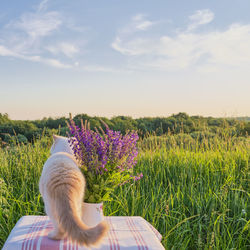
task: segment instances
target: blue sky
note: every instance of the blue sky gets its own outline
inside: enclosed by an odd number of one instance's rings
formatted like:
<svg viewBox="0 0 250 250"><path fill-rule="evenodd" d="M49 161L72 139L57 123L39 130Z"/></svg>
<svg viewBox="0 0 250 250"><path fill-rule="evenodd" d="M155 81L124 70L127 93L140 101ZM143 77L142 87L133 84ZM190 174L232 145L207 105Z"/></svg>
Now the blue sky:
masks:
<svg viewBox="0 0 250 250"><path fill-rule="evenodd" d="M118 115L128 115L134 117L157 116L167 116L173 113L186 112L191 115L216 116L250 116L250 29L249 0L141 0L81 0L69 1L48 0L38 1L32 0L12 1L2 0L0 6L0 112L9 114L12 119L37 119L50 116L54 117L80 113L110 117Z"/></svg>

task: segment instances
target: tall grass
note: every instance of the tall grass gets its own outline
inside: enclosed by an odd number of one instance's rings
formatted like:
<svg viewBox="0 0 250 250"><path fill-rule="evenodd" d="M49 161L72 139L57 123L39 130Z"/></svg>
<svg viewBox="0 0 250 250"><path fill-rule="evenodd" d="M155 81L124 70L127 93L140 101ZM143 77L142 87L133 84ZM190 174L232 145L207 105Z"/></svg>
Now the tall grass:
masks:
<svg viewBox="0 0 250 250"><path fill-rule="evenodd" d="M202 137L190 138L185 135L174 136L170 135L163 137L150 136L139 143L140 151L136 171L143 172L145 178L131 185L121 186L113 195L114 201L105 204L105 215L138 215L143 217L156 227L163 236L162 242L166 249L246 249L250 247L249 218L249 188L248 184L249 174L249 140L240 140L227 135L213 138ZM33 145L19 146L8 149L0 149L0 205L0 248L18 219L23 215L32 214L43 214L43 204L38 189L38 183L43 164L49 155L51 141L44 137Z"/></svg>
<svg viewBox="0 0 250 250"><path fill-rule="evenodd" d="M38 184L43 164L44 164L49 155L50 140L49 142L45 137L35 143L21 146L19 145L6 149L0 149L0 227L0 247L2 247L5 240L19 218L24 215L28 215L43 214L43 205L39 191Z"/></svg>

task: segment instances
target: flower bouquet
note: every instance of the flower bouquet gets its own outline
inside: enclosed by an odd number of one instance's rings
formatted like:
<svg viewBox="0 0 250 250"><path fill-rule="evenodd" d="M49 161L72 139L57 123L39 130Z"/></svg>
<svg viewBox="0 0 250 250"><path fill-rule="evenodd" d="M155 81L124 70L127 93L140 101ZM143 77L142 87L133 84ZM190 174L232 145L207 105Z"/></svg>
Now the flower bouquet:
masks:
<svg viewBox="0 0 250 250"><path fill-rule="evenodd" d="M84 202L89 203L98 203L111 200L110 194L119 186L132 181L136 181L143 177L142 173L134 175L133 167L135 166L138 153L136 145L139 138L136 132L134 131L127 132L124 136L119 132L111 130L103 121L105 128L105 132L102 128L91 130L89 124L81 122L81 128L77 127L72 118L68 125L71 135L69 141L73 149L75 157L79 163L79 166L86 179L86 187L84 199Z"/></svg>

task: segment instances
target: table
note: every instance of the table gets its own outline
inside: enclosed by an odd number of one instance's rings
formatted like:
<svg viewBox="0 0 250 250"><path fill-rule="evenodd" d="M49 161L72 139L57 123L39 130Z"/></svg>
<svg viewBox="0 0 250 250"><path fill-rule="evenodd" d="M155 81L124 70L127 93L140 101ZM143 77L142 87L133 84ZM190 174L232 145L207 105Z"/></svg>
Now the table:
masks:
<svg viewBox="0 0 250 250"><path fill-rule="evenodd" d="M47 236L48 232L52 230L53 228L52 224L47 216L23 216L17 223L11 232L2 250L70 250L98 249L121 250L125 249L136 250L160 250L164 248L160 242L162 237L160 233L149 223L141 217L137 216L128 217L124 216L108 216L104 219L108 222L110 229L107 235L104 239L100 247L98 248L93 247L89 248L82 246L76 244L67 239L56 241L50 240Z"/></svg>

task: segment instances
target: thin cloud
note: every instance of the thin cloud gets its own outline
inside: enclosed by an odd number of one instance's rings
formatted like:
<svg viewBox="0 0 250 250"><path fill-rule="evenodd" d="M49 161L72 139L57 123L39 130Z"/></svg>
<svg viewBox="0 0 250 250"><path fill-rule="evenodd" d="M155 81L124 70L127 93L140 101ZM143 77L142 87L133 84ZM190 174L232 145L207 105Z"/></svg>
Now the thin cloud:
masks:
<svg viewBox="0 0 250 250"><path fill-rule="evenodd" d="M111 73L130 73L130 71L126 70L125 71L123 70L112 67L109 67L101 65L89 65L82 67L83 70L89 72L94 72Z"/></svg>
<svg viewBox="0 0 250 250"><path fill-rule="evenodd" d="M49 0L44 0L39 4L38 9L38 11L43 11L47 9L47 5Z"/></svg>
<svg viewBox="0 0 250 250"><path fill-rule="evenodd" d="M207 9L202 9L204 10L197 10L193 15L189 16L189 18L191 22L189 26L188 27L188 31L194 30L195 29L201 25L204 25L210 23L214 18L214 14L211 10Z"/></svg>
<svg viewBox="0 0 250 250"><path fill-rule="evenodd" d="M133 34L137 32L144 31L145 31L152 27L155 23L151 21L146 18L146 15L140 14L136 14L138 15L133 16L128 24L118 31L120 36L124 35Z"/></svg>
<svg viewBox="0 0 250 250"><path fill-rule="evenodd" d="M71 65L63 63L56 59L46 58L42 58L40 62L41 62L47 65L58 68L64 69L68 69L74 67Z"/></svg>
<svg viewBox="0 0 250 250"><path fill-rule="evenodd" d="M50 35L53 31L57 30L62 23L62 21L58 12L54 11L53 12L37 13L26 13L21 16L20 20L19 20L8 25L8 28L12 28L17 29L24 32L25 33L31 38L34 40Z"/></svg>
<svg viewBox="0 0 250 250"><path fill-rule="evenodd" d="M111 43L111 47L115 50L120 52L121 54L128 55L138 55L147 53L148 49L147 48L147 43L146 39L138 38L133 38L134 35L138 35L142 32L146 32L149 28L156 24L156 23L148 20L144 14L138 14L134 16L133 16L128 24L124 27L119 30L117 35L113 42ZM126 43L126 46L124 46L124 43Z"/></svg>
<svg viewBox="0 0 250 250"><path fill-rule="evenodd" d="M111 45L113 49L127 57L133 57L133 65L129 65L130 67L146 69L170 70L168 71L186 69L192 67L200 70L205 69L217 69L220 67L241 67L250 64L250 24L232 24L224 30L217 30L206 32L198 33L194 28L211 22L214 16L210 10L201 10L203 11L198 11L190 18L194 21L192 29L189 27L185 30L181 32L176 31L176 35L172 36L161 34L153 38L149 35L145 37L141 37L137 35L131 36L127 36L118 34Z"/></svg>
<svg viewBox="0 0 250 250"><path fill-rule="evenodd" d="M72 68L72 65L67 64L63 63L56 59L49 58L45 58L40 56L30 56L18 55L17 58L20 58L28 61L37 62L43 63L43 64L51 66L56 68L65 69Z"/></svg>
<svg viewBox="0 0 250 250"><path fill-rule="evenodd" d="M16 54L17 53L15 53L4 46L0 45L0 56L14 56L15 58Z"/></svg>
<svg viewBox="0 0 250 250"><path fill-rule="evenodd" d="M154 45L152 40L151 39L139 38L132 39L128 41L124 42L124 40L119 37L116 37L116 38L111 45L112 48L124 55L136 56L150 54L155 50L155 45Z"/></svg>
<svg viewBox="0 0 250 250"><path fill-rule="evenodd" d="M25 55L16 53L1 45L0 46L0 56L8 56L23 60L35 62L39 62L53 67L65 69L72 68L72 65L63 63L60 61L56 59L43 57L36 55Z"/></svg>
<svg viewBox="0 0 250 250"><path fill-rule="evenodd" d="M146 19L146 16L142 14L138 14L132 18L132 23L131 21L130 27L134 27L136 31L137 30L141 30L144 31L151 27L154 23Z"/></svg>
<svg viewBox="0 0 250 250"><path fill-rule="evenodd" d="M72 58L75 54L79 52L79 51L78 47L75 44L71 43L64 42L60 43L55 46L48 46L47 49L49 51L53 54L56 55L61 54L61 53L70 58Z"/></svg>
<svg viewBox="0 0 250 250"><path fill-rule="evenodd" d="M47 49L44 45L44 39L51 36L60 29L63 23L62 15L56 11L47 11L48 0L42 0L33 12L29 12L23 13L20 17L15 20L13 20L4 26L3 33L4 34L1 40L0 47L0 56L8 56L28 61L37 62L53 67L66 69L67 68L72 68L74 64L70 63L66 63L57 58L50 58L44 54L44 51L48 50L55 55L63 54L71 59L79 50L76 45L63 41L58 43L57 46L51 46Z"/></svg>

